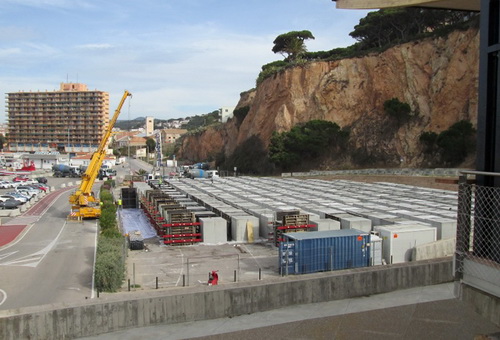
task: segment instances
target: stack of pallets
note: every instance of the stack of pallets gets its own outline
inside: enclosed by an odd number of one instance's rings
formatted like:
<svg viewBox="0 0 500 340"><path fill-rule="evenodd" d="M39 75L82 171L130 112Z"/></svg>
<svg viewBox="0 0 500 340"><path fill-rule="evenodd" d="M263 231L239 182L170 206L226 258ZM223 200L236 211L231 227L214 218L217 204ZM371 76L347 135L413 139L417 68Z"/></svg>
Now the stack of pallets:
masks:
<svg viewBox="0 0 500 340"><path fill-rule="evenodd" d="M275 245L278 246L284 240L282 235L285 233L296 232L303 232L308 231L316 225L309 224L309 215L305 214L293 214L289 215L285 213L279 216L280 219L276 221L274 228L274 237Z"/></svg>
<svg viewBox="0 0 500 340"><path fill-rule="evenodd" d="M185 245L194 244L202 241L202 235L200 229L200 223L196 221L194 213L184 210L170 210L167 215L167 223L162 224L163 230L163 234L164 244L171 245Z"/></svg>

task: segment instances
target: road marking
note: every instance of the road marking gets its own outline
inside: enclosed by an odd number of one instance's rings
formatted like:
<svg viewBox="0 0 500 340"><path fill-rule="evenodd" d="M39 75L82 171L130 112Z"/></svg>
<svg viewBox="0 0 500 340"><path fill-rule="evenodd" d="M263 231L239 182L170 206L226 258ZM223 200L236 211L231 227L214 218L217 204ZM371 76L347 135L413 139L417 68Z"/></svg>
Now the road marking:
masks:
<svg viewBox="0 0 500 340"><path fill-rule="evenodd" d="M0 294L3 295L3 299L0 301L0 305L1 305L5 302L7 298L7 294L4 290L0 289Z"/></svg>
<svg viewBox="0 0 500 340"><path fill-rule="evenodd" d="M0 254L0 260L1 260L18 252L19 251L13 251L15 252L3 253L5 254Z"/></svg>
<svg viewBox="0 0 500 340"><path fill-rule="evenodd" d="M55 238L45 247L39 251L14 260L2 263L0 265L7 266L24 266L36 268L40 262L41 262L54 246L57 242L67 222L65 221L59 232Z"/></svg>

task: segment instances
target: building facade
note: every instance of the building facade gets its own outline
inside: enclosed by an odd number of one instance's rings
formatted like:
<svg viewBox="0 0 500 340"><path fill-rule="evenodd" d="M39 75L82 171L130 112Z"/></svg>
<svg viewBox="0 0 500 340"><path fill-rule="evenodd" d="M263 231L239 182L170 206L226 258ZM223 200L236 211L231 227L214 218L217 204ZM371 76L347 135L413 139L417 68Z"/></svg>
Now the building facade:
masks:
<svg viewBox="0 0 500 340"><path fill-rule="evenodd" d="M154 117L146 117L145 122L145 124L146 136L150 136L154 134Z"/></svg>
<svg viewBox="0 0 500 340"><path fill-rule="evenodd" d="M59 91L7 93L8 133L8 150L14 152L51 152L56 151L66 153L91 152L97 149L109 124L109 93L101 91L89 91L85 84L77 83L61 83Z"/></svg>
<svg viewBox="0 0 500 340"><path fill-rule="evenodd" d="M219 109L221 117L221 122L224 123L225 123L234 116L234 111L235 107L223 107Z"/></svg>

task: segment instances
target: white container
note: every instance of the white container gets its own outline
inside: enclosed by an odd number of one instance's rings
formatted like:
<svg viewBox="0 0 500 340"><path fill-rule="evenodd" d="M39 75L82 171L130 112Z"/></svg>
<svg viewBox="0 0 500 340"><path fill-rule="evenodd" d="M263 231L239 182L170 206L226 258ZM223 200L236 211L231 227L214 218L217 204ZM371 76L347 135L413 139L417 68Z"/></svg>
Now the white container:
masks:
<svg viewBox="0 0 500 340"><path fill-rule="evenodd" d="M260 226L259 220L256 216L247 215L245 216L231 216L231 233L233 241L242 242L248 242L249 240L248 236L251 234L255 240L259 238L259 224ZM251 228L251 230L248 229Z"/></svg>
<svg viewBox="0 0 500 340"><path fill-rule="evenodd" d="M388 263L401 263L411 261L412 250L414 247L436 241L437 237L437 231L435 227L427 226L419 224L409 225L403 225L381 226L377 228L379 235L382 239L383 259Z"/></svg>
<svg viewBox="0 0 500 340"><path fill-rule="evenodd" d="M377 235L371 234L370 237L370 254L371 266L380 265L384 264L383 263L382 242L382 238L378 237Z"/></svg>
<svg viewBox="0 0 500 340"><path fill-rule="evenodd" d="M214 244L227 243L227 221L220 217L214 217L210 218L200 218L202 238L203 238L203 243L210 244Z"/></svg>

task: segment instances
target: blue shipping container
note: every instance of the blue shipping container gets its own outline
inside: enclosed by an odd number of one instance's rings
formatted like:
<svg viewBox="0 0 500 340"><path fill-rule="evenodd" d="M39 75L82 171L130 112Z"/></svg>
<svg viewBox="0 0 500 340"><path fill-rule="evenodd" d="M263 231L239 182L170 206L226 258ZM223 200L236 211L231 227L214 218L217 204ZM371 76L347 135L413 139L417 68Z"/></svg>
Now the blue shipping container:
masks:
<svg viewBox="0 0 500 340"><path fill-rule="evenodd" d="M302 274L326 271L337 270L369 266L370 262L370 252L368 248L370 241L370 236L368 233L354 229L311 232L305 232L289 233L283 234L284 241L280 243L279 250L280 272L283 275L294 274Z"/></svg>

